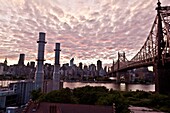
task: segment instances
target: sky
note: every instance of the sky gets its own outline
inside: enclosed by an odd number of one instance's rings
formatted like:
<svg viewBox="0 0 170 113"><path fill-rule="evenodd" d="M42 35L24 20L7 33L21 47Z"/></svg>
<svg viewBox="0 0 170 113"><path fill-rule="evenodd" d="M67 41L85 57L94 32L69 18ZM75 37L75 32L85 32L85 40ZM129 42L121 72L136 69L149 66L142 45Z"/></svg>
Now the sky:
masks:
<svg viewBox="0 0 170 113"><path fill-rule="evenodd" d="M7 57L8 63L9 65L18 63L19 54L24 53L25 55L25 64L30 61L34 61L37 57L37 51L38 46L37 41L39 36L39 32L43 32L46 33L46 39L47 43L45 46L45 55L46 63L54 64L54 53L55 43L61 43L60 64L69 63L70 59L74 57L74 63L77 64L80 62L87 65L92 63L96 64L97 60L101 60L104 65L111 65L114 59L116 61L118 52L126 52L126 57L130 60L140 49L144 43L149 33L154 20L156 15L155 7L157 6L157 0L0 0L0 62L4 62L5 57ZM162 6L170 5L170 0L161 0Z"/></svg>

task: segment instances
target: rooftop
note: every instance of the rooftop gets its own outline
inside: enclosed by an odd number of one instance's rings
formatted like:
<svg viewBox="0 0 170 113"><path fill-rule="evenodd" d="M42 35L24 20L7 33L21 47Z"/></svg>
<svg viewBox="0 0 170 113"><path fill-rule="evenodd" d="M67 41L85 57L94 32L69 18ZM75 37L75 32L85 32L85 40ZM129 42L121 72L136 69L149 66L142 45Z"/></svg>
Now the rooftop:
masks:
<svg viewBox="0 0 170 113"><path fill-rule="evenodd" d="M42 102L38 104L34 103L31 103L29 107L27 109L25 113L36 113L34 112L39 113L113 113L113 107L111 106L106 106L92 105L88 105L72 104L66 104L54 103Z"/></svg>

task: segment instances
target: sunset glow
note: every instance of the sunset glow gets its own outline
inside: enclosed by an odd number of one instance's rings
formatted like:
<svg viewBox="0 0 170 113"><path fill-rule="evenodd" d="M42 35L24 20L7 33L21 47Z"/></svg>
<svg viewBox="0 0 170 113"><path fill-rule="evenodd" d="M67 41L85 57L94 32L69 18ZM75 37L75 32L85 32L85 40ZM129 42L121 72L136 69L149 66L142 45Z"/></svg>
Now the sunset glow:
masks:
<svg viewBox="0 0 170 113"><path fill-rule="evenodd" d="M47 44L46 43L45 56L46 62L53 63L54 61L54 51L55 43L61 43L61 64L68 63L70 59L74 57L76 65L80 62L87 64L96 63L97 59L103 61L103 64L112 64L112 61L117 59L117 51L121 52L125 51L127 58L132 58L139 50L142 46L146 39L150 31L154 19L156 15L155 7L157 6L157 0L0 0L0 62L4 61L6 56L8 60L8 64L13 64L18 62L19 54L23 52L26 56L26 61L34 61L37 57L37 45L38 36L39 32L45 32ZM170 5L170 0L161 0L162 5Z"/></svg>

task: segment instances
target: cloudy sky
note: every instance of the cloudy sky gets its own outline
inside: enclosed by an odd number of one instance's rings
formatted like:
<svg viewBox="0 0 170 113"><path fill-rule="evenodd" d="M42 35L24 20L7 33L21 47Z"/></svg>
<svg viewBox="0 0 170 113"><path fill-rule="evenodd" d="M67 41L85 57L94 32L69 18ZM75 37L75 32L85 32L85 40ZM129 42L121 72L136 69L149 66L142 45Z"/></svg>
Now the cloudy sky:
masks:
<svg viewBox="0 0 170 113"><path fill-rule="evenodd" d="M125 51L128 59L132 58L139 50L142 46L146 39L148 35L154 20L156 13L155 9L157 0L0 0L0 62L4 61L6 56L8 60L8 64L16 64L18 61L20 52L26 55L25 59L26 59L25 65L29 61L34 61L37 57L37 44L38 36L39 32L45 32L47 44L46 45L45 56L46 62L53 63L54 61L54 48L56 42L61 43L61 64L69 62L70 59L74 57L76 64L80 62L87 64L93 63L95 64L98 59L102 60L104 64L112 64L113 59L117 60L117 51L121 52ZM162 5L170 5L170 0L161 0Z"/></svg>

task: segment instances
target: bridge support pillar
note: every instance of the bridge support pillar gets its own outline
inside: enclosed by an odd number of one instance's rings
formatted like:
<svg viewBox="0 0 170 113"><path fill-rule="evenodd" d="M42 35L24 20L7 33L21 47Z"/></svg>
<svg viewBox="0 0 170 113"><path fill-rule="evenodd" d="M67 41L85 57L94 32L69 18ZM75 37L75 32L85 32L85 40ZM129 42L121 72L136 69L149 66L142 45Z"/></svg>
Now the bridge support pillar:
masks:
<svg viewBox="0 0 170 113"><path fill-rule="evenodd" d="M127 72L128 71L124 71L120 72L117 72L116 75L116 79L117 77L116 83L129 83L129 76Z"/></svg>
<svg viewBox="0 0 170 113"><path fill-rule="evenodd" d="M129 74L126 70L125 75L125 83L129 84L131 79Z"/></svg>
<svg viewBox="0 0 170 113"><path fill-rule="evenodd" d="M155 91L161 94L170 94L170 63L166 63L163 65L157 65L157 63L154 67L155 77Z"/></svg>
<svg viewBox="0 0 170 113"><path fill-rule="evenodd" d="M121 73L120 72L116 72L116 83L120 83L120 79Z"/></svg>

